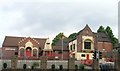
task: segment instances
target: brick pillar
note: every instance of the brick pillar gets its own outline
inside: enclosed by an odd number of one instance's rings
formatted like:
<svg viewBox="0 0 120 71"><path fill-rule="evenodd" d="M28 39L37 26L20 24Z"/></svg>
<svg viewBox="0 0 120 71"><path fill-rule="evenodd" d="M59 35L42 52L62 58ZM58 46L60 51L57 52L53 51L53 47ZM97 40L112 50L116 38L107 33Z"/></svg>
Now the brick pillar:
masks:
<svg viewBox="0 0 120 71"><path fill-rule="evenodd" d="M92 63L93 67L93 71L99 71L99 60L95 59L93 59L93 65Z"/></svg>
<svg viewBox="0 0 120 71"><path fill-rule="evenodd" d="M11 60L11 68L13 69L17 69L17 67L18 57L17 56L13 56Z"/></svg>
<svg viewBox="0 0 120 71"><path fill-rule="evenodd" d="M119 64L120 60L120 48L116 49L118 50L116 60L115 64L117 71L120 71L120 62ZM120 46L119 45L119 47L120 47Z"/></svg>
<svg viewBox="0 0 120 71"><path fill-rule="evenodd" d="M40 66L42 66L39 68L43 69L47 69L47 57L45 56L43 56L40 58L41 60Z"/></svg>
<svg viewBox="0 0 120 71"><path fill-rule="evenodd" d="M68 69L70 70L75 69L75 58L70 58L68 61Z"/></svg>

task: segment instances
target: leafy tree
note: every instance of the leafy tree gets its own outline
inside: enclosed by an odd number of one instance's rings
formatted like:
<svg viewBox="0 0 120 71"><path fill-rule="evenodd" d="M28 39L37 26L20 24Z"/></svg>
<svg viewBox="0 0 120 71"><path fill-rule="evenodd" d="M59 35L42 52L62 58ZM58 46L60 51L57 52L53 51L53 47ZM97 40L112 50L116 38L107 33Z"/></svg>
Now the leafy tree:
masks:
<svg viewBox="0 0 120 71"><path fill-rule="evenodd" d="M98 33L101 32L105 32L105 30L103 26L102 27L101 25L97 31Z"/></svg>
<svg viewBox="0 0 120 71"><path fill-rule="evenodd" d="M65 37L63 33L60 33L57 35L56 36L52 41L52 45L54 45L61 39L63 38L61 37Z"/></svg>
<svg viewBox="0 0 120 71"><path fill-rule="evenodd" d="M111 40L111 41L113 45L113 48L118 42L118 40L114 35L111 28L108 26L107 26L105 30L105 31Z"/></svg>
<svg viewBox="0 0 120 71"><path fill-rule="evenodd" d="M113 45L113 47L118 43L118 39L114 36L112 29L108 26L104 29L103 25L102 27L101 25L97 31L98 33L101 32L105 32L110 39Z"/></svg>
<svg viewBox="0 0 120 71"><path fill-rule="evenodd" d="M69 35L70 36L67 38L71 40L76 38L77 34L78 33L73 33Z"/></svg>

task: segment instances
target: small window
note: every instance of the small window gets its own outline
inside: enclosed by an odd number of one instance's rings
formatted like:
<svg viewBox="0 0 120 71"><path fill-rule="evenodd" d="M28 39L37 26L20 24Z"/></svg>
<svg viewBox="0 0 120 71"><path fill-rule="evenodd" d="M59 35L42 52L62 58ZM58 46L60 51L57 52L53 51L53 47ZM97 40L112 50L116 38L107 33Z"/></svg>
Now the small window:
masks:
<svg viewBox="0 0 120 71"><path fill-rule="evenodd" d="M49 44L51 43L47 43L45 44Z"/></svg>
<svg viewBox="0 0 120 71"><path fill-rule="evenodd" d="M82 54L81 57L85 57L85 54Z"/></svg>
<svg viewBox="0 0 120 71"><path fill-rule="evenodd" d="M72 45L70 45L70 50L72 50Z"/></svg>
<svg viewBox="0 0 120 71"><path fill-rule="evenodd" d="M84 48L87 49L91 49L91 42L84 42Z"/></svg>
<svg viewBox="0 0 120 71"><path fill-rule="evenodd" d="M75 44L73 44L73 50L75 50Z"/></svg>

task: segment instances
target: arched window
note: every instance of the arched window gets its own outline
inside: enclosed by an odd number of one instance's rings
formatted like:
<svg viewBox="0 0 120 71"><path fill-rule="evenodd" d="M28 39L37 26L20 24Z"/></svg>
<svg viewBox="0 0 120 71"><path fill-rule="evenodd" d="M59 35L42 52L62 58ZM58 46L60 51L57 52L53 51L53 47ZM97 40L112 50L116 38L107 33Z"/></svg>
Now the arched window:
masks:
<svg viewBox="0 0 120 71"><path fill-rule="evenodd" d="M36 58L37 54L37 49L33 49L33 56L35 56Z"/></svg>
<svg viewBox="0 0 120 71"><path fill-rule="evenodd" d="M24 48L21 48L20 51L20 56L24 56Z"/></svg>
<svg viewBox="0 0 120 71"><path fill-rule="evenodd" d="M92 41L88 39L87 38L84 42L84 49L91 49L91 45Z"/></svg>
<svg viewBox="0 0 120 71"><path fill-rule="evenodd" d="M27 47L26 50L26 56L28 57L32 56L31 55L32 50L31 47Z"/></svg>

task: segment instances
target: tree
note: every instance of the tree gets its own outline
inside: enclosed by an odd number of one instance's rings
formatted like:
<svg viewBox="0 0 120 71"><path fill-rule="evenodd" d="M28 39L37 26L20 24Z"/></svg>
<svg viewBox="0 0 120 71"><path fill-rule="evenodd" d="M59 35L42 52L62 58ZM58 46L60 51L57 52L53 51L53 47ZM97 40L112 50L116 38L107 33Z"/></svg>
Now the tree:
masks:
<svg viewBox="0 0 120 71"><path fill-rule="evenodd" d="M98 33L101 32L105 32L110 39L113 45L114 48L115 46L118 42L118 40L114 35L111 28L108 26L104 29L103 25L102 27L101 25L97 31Z"/></svg>
<svg viewBox="0 0 120 71"><path fill-rule="evenodd" d="M63 33L60 33L57 35L56 36L52 41L52 45L54 45L61 39L63 38L61 37L65 37Z"/></svg>
<svg viewBox="0 0 120 71"><path fill-rule="evenodd" d="M107 26L105 30L105 31L109 37L113 45L113 48L118 42L118 40L114 35L111 28L108 26Z"/></svg>
<svg viewBox="0 0 120 71"><path fill-rule="evenodd" d="M78 33L73 33L69 35L70 36L67 38L71 40L76 38L77 34Z"/></svg>
<svg viewBox="0 0 120 71"><path fill-rule="evenodd" d="M98 33L101 32L105 32L105 30L103 26L102 27L101 25L97 31Z"/></svg>

